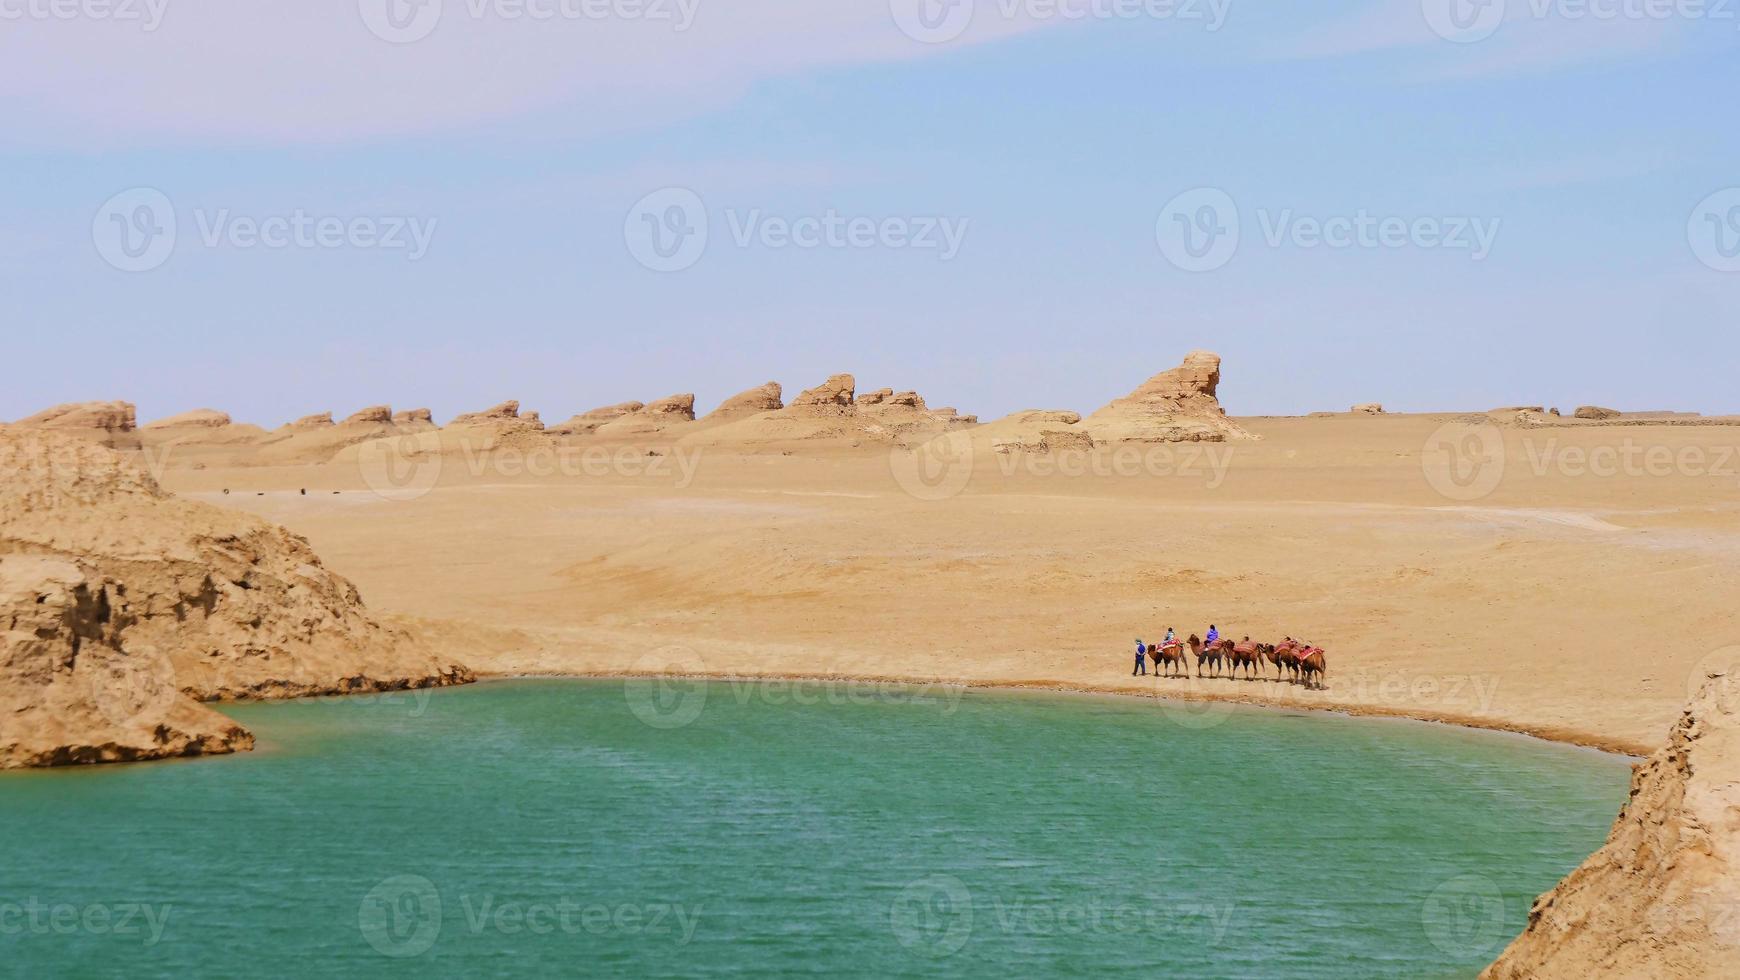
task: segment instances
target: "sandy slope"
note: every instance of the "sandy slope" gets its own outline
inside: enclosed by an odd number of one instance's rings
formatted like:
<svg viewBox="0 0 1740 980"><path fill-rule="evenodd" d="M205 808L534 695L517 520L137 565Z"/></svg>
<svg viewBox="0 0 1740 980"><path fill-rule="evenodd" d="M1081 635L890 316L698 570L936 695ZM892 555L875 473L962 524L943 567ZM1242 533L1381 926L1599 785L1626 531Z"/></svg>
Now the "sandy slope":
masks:
<svg viewBox="0 0 1740 980"><path fill-rule="evenodd" d="M918 482L898 450L817 446L809 455L744 455L713 447L663 447L655 458L624 447L442 456L434 491L408 500L370 494L358 465L166 469L165 484L189 496L254 511L306 535L329 564L358 583L376 608L471 630L463 661L483 672L607 673L682 665L711 672L924 677L1254 700L1456 720L1643 753L1662 743L1705 656L1740 639L1732 598L1740 585L1740 459L1721 457L1740 427L1496 429L1508 451L1501 479L1485 497L1427 477L1445 416L1346 416L1237 420L1261 440L1038 456L977 451L959 494L953 480ZM1315 692L1270 682L1130 679L1132 639L1203 631L1211 621L1231 636L1302 636L1330 650L1329 689ZM1602 476L1576 464L1628 446L1705 453L1702 465Z"/></svg>

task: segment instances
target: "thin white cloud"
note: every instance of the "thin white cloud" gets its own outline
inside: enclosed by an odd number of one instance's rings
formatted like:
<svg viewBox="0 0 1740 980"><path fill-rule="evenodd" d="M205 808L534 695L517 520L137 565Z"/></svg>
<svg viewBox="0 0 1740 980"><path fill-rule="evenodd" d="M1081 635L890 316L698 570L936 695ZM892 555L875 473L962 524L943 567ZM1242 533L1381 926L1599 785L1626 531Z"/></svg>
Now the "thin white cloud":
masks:
<svg viewBox="0 0 1740 980"><path fill-rule="evenodd" d="M144 20L31 18L0 22L0 139L16 144L89 146L199 143L326 142L421 134L510 122L538 112L538 125L567 135L642 125L698 111L735 98L760 79L830 66L919 57L1006 37L1041 25L1003 17L986 1L962 32L945 43L923 43L899 29L888 0L781 2L777 0L221 0L128 0L143 18L161 12L155 30ZM410 18L399 23L382 20L388 3ZM91 11L123 5L106 0L88 0ZM556 15L534 20L531 9Z"/></svg>
<svg viewBox="0 0 1740 980"><path fill-rule="evenodd" d="M1670 48L1676 37L1694 27L1692 20L1671 18L1596 17L1575 11L1592 9L1589 4L1574 5L1555 0L1377 0L1354 13L1281 44L1274 51L1280 58L1321 59L1404 52L1410 57L1409 78L1422 81L1470 80L1551 71L1589 63L1652 56ZM1493 19L1482 27L1477 19L1465 34L1453 28L1445 13L1453 4L1468 3L1470 12L1485 8Z"/></svg>

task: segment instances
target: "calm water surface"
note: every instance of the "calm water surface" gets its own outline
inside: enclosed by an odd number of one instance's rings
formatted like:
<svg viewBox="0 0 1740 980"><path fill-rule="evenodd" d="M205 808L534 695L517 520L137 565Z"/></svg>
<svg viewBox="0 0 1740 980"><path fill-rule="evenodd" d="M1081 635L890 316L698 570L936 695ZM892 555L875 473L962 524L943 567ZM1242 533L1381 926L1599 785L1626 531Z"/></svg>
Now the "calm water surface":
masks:
<svg viewBox="0 0 1740 980"><path fill-rule="evenodd" d="M260 751L226 759L5 775L0 788L0 974L19 976L361 976L682 975L1424 977L1472 976L1524 923L1529 902L1599 845L1626 792L1626 761L1523 739L1424 725L1115 699L864 686L540 680L392 697L235 706L229 712L257 731Z"/></svg>

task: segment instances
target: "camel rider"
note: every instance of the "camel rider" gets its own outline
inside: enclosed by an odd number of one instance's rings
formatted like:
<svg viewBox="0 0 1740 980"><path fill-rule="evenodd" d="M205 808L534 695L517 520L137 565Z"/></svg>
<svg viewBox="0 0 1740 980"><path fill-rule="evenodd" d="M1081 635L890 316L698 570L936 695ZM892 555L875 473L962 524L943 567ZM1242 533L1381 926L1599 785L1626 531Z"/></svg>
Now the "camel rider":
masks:
<svg viewBox="0 0 1740 980"><path fill-rule="evenodd" d="M1173 628L1168 627L1163 641L1161 645L1162 650L1169 648L1177 643L1175 632Z"/></svg>
<svg viewBox="0 0 1740 980"><path fill-rule="evenodd" d="M1136 646L1135 651L1135 661L1131 676L1135 676L1139 673L1146 675L1146 668L1145 656L1147 649L1140 638L1135 639Z"/></svg>
<svg viewBox="0 0 1740 980"><path fill-rule="evenodd" d="M1208 629L1205 641L1205 645L1212 646L1217 643L1220 637L1218 628L1212 624Z"/></svg>

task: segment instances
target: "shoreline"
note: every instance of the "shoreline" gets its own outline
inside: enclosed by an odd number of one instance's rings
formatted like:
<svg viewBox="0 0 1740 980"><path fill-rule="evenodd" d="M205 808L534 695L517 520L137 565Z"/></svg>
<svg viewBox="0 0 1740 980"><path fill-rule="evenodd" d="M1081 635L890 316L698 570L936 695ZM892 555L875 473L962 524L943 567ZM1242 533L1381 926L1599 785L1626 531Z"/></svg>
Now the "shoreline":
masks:
<svg viewBox="0 0 1740 980"><path fill-rule="evenodd" d="M1214 692L1144 692L1104 685L1087 685L1072 681L1038 679L1009 681L842 673L757 673L741 671L628 671L616 670L512 673L476 670L477 683L527 679L577 679L622 680L640 677L671 676L703 680L806 681L941 685L973 690L1031 691L1196 702L1218 702L1266 709L1307 711L1357 717L1394 719L1521 736L1562 745L1568 745L1641 761L1659 748L1630 740L1593 735L1572 729L1530 725L1450 712L1438 712L1346 703L1304 704L1255 695Z"/></svg>

